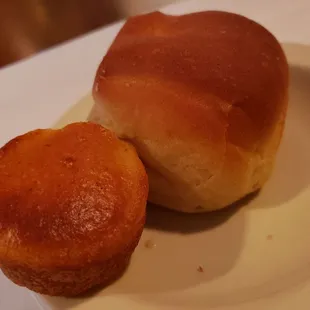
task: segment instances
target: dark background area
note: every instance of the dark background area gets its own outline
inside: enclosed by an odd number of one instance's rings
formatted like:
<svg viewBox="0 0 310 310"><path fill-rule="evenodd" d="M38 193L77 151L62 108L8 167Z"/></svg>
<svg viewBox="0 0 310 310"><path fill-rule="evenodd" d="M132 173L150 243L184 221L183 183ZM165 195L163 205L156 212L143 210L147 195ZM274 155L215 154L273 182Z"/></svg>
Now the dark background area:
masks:
<svg viewBox="0 0 310 310"><path fill-rule="evenodd" d="M131 15L142 13L143 11L155 9L161 5L168 4L174 0L0 0L0 68L8 64L34 54L39 51L77 36Z"/></svg>

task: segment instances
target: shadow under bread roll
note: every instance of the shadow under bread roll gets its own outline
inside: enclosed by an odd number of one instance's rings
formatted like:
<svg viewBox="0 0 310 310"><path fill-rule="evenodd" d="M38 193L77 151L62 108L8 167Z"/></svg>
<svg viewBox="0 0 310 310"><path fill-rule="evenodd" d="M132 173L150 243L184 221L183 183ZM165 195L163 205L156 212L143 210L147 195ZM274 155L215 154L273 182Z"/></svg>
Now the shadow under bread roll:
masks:
<svg viewBox="0 0 310 310"><path fill-rule="evenodd" d="M58 130L36 130L15 138L0 149L0 268L8 278L17 284L42 294L69 296L78 295L97 285L106 285L120 276L125 269L138 242L144 226L146 204L148 189L148 182L144 167L132 146L120 140L112 133L99 125L88 123L75 123Z"/></svg>
<svg viewBox="0 0 310 310"><path fill-rule="evenodd" d="M149 200L153 203L184 212L202 212L220 209L261 188L270 177L285 123L288 99L288 63L279 42L266 28L247 18L233 13L214 11L207 11L177 16L167 15L157 12L130 18L120 31L98 68L93 87L94 107L89 120L99 123L117 133L119 137L127 139L134 145L148 172L150 187Z"/></svg>

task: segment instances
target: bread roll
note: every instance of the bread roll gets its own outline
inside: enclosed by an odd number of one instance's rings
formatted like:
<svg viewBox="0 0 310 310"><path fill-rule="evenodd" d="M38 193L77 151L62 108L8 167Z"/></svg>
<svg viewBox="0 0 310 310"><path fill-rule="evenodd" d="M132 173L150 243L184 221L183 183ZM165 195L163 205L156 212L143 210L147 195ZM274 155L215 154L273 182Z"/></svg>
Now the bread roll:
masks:
<svg viewBox="0 0 310 310"><path fill-rule="evenodd" d="M129 141L135 146L147 169L150 185L149 200L154 203L185 212L200 212L221 209L263 186L270 176L284 127L288 98L288 64L282 49L275 37L262 26L245 17L227 12L208 11L180 16L170 16L157 12L130 18L121 30L99 66L93 86L93 96L96 103L89 118L111 129L120 137Z"/></svg>
<svg viewBox="0 0 310 310"><path fill-rule="evenodd" d="M131 255L139 240L144 224L148 184L145 170L132 146L120 140L111 132L96 124L84 123L76 123L59 130L35 130L12 140L0 150L0 267L5 275L17 284L43 294L71 296L79 294L99 284L105 285L121 275L126 267Z"/></svg>

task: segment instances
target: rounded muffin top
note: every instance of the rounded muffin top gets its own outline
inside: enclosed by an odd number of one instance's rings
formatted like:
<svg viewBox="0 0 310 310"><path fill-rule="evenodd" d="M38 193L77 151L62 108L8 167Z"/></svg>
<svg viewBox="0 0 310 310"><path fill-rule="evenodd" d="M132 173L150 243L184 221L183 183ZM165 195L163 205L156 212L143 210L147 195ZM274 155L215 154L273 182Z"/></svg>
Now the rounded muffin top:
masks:
<svg viewBox="0 0 310 310"><path fill-rule="evenodd" d="M19 262L47 266L54 265L79 264L83 261L95 260L103 255L111 256L126 247L127 237L137 224L144 220L145 204L148 188L147 177L144 168L133 147L117 138L113 133L96 124L86 123L75 123L58 130L36 130L15 138L6 144L0 151L0 255L1 261Z"/></svg>

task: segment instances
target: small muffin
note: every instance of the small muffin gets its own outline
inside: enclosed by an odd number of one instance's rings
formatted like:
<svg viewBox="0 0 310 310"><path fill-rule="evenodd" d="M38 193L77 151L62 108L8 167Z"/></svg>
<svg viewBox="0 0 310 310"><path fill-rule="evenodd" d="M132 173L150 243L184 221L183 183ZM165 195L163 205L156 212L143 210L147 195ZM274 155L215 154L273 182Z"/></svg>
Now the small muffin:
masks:
<svg viewBox="0 0 310 310"><path fill-rule="evenodd" d="M15 138L0 149L0 267L5 275L15 283L42 294L68 296L78 295L98 285L106 285L120 276L125 269L142 233L145 219L145 212L148 189L148 181L144 167L132 146L120 140L111 132L99 125L88 123L75 123L58 130L36 130Z"/></svg>

